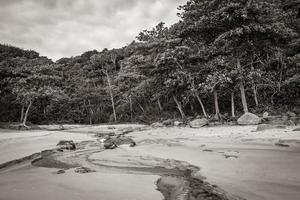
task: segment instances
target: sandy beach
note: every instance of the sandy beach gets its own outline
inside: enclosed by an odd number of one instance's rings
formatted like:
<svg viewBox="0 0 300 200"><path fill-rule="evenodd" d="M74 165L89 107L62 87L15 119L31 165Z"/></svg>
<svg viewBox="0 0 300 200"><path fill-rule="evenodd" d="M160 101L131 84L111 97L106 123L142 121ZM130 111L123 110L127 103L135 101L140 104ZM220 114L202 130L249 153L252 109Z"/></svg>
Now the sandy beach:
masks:
<svg viewBox="0 0 300 200"><path fill-rule="evenodd" d="M43 130L25 131L0 130L0 163L2 167L0 171L0 199L6 200L21 199L29 200L40 199L103 199L107 200L128 199L146 200L155 199L201 199L200 194L194 194L197 188L202 186L213 193L219 193L211 199L290 200L297 200L300 195L300 131L293 131L294 127L290 127L283 129L275 129L257 132L255 126L225 126L196 129L175 127L167 128L153 128L141 125L124 125L106 126L66 126L64 130L56 130L54 126L43 126ZM66 168L64 174L56 174L59 169L49 166L43 166L43 160L32 164L34 157L13 162L9 165L3 164L49 149L55 149L57 143L61 140L72 140L77 143L78 147L76 151L52 153L47 159L53 159L74 167ZM112 131L119 132L130 126L134 131L127 134L138 144L134 148L128 145L122 145L115 149L105 151L95 134ZM81 174L75 173L74 168L78 166L85 166L95 171L91 173ZM191 170L192 178L179 173ZM165 191L172 191L168 195ZM196 179L203 181L197 183Z"/></svg>

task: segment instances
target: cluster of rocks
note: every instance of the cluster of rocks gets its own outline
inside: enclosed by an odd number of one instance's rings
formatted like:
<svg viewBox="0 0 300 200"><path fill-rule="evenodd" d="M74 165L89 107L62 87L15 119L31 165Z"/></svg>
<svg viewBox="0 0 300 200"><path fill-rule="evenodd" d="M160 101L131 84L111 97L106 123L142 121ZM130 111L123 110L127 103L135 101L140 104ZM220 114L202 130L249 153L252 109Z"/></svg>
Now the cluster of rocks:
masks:
<svg viewBox="0 0 300 200"><path fill-rule="evenodd" d="M189 118L188 123L179 121L175 121L170 119L160 122L158 122L154 123L150 126L154 128L171 127L172 126L183 127L187 126L193 128L200 128L206 126L223 125L221 124L234 125L236 124L241 125L251 125L268 124L272 124L284 126L293 126L300 125L300 113L298 116L296 113L292 112L288 112L278 116L271 116L268 112L264 112L262 116L258 116L252 113L248 112L247 112L237 119L238 120L234 119L224 120L228 118L225 118L220 121L216 121L216 119L213 119L209 120L205 118L202 118L198 117L195 119L190 119ZM272 126L261 126L260 128L264 129L273 128ZM281 128L283 127L278 127Z"/></svg>
<svg viewBox="0 0 300 200"><path fill-rule="evenodd" d="M63 150L76 150L76 144L71 140L63 140L59 141L57 145L58 149Z"/></svg>
<svg viewBox="0 0 300 200"><path fill-rule="evenodd" d="M117 135L119 136L111 137L106 137L104 141L103 140L104 145L103 145L105 149L114 149L121 145L127 144L131 147L132 147L136 146L136 142L130 137L122 135Z"/></svg>
<svg viewBox="0 0 300 200"><path fill-rule="evenodd" d="M293 126L300 125L300 114L297 115L296 113L289 111L289 112L281 114L282 115L271 115L267 112L264 113L262 117L263 123L274 124L278 124L282 125Z"/></svg>

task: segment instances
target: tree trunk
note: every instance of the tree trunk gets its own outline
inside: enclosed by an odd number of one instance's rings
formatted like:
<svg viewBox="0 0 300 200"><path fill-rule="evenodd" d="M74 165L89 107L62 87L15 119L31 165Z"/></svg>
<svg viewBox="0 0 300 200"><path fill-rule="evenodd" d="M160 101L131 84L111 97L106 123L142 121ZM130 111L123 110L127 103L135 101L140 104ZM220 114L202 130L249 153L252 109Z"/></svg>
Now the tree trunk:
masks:
<svg viewBox="0 0 300 200"><path fill-rule="evenodd" d="M130 104L130 115L131 121L132 123L133 115L133 111L132 98L130 94L129 98Z"/></svg>
<svg viewBox="0 0 300 200"><path fill-rule="evenodd" d="M160 101L160 99L159 97L157 101L159 108L160 112L164 111L163 110L163 108Z"/></svg>
<svg viewBox="0 0 300 200"><path fill-rule="evenodd" d="M219 120L220 118L220 113L218 101L218 95L216 90L214 88L213 92L214 94L214 98L215 110L215 114L217 119Z"/></svg>
<svg viewBox="0 0 300 200"><path fill-rule="evenodd" d="M244 85L243 80L240 84L240 85L241 96L242 102L244 113L247 113L248 111L247 101L246 98ZM241 64L239 59L237 59L237 68L239 69L241 68Z"/></svg>
<svg viewBox="0 0 300 200"><path fill-rule="evenodd" d="M93 124L93 120L94 112L92 108L90 100L88 100L89 105L90 117L90 125L92 125Z"/></svg>
<svg viewBox="0 0 300 200"><path fill-rule="evenodd" d="M186 117L181 104L175 96L173 94L173 98L181 115L182 119L186 119Z"/></svg>
<svg viewBox="0 0 300 200"><path fill-rule="evenodd" d="M232 91L231 94L231 105L232 117L235 118L236 117L235 114L235 108L234 95L234 91Z"/></svg>
<svg viewBox="0 0 300 200"><path fill-rule="evenodd" d="M240 87L241 95L242 102L244 113L247 113L248 111L247 101L246 98L244 84L242 83L240 83Z"/></svg>
<svg viewBox="0 0 300 200"><path fill-rule="evenodd" d="M109 92L111 100L112 107L113 111L114 119L115 123L117 120L116 112L115 110L115 106L113 94L112 90L111 81L109 75L107 71L105 71L105 73L106 75L109 88Z"/></svg>
<svg viewBox="0 0 300 200"><path fill-rule="evenodd" d="M253 85L253 90L254 98L256 106L260 105L259 104L257 94L257 89L255 85Z"/></svg>
<svg viewBox="0 0 300 200"><path fill-rule="evenodd" d="M27 119L29 112L30 109L32 105L33 101L31 99L29 103L29 104L26 110L22 125L26 127L28 127L26 125Z"/></svg>
<svg viewBox="0 0 300 200"><path fill-rule="evenodd" d="M145 111L142 105L138 102L137 103L138 105L144 114Z"/></svg>
<svg viewBox="0 0 300 200"><path fill-rule="evenodd" d="M203 103L198 93L195 94L195 95L201 107L203 114L205 117L206 119L208 117Z"/></svg>
<svg viewBox="0 0 300 200"><path fill-rule="evenodd" d="M22 106L21 111L20 122L22 122L24 118L24 111L25 107L23 103Z"/></svg>

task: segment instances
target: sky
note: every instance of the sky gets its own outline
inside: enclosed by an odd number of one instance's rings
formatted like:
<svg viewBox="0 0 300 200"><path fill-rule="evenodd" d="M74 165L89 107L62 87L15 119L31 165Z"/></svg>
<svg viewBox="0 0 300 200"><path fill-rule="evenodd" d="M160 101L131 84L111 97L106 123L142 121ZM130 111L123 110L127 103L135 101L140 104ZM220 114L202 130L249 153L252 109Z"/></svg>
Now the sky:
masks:
<svg viewBox="0 0 300 200"><path fill-rule="evenodd" d="M21 48L34 50L38 52L42 55L56 60L63 57L67 57L79 55L87 51L96 49L100 51L104 48L119 48L133 41L140 31L150 29L163 20L167 25L171 25L179 20L176 15L178 6L183 4L188 0L0 0L0 43L13 45Z"/></svg>

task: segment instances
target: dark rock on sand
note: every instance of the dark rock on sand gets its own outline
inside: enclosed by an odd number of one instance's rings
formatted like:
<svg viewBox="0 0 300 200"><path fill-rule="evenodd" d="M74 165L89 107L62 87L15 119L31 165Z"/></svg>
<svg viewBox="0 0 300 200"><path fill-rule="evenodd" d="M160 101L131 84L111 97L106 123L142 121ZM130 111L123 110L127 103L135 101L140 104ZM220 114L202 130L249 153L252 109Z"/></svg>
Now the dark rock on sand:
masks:
<svg viewBox="0 0 300 200"><path fill-rule="evenodd" d="M75 173L83 174L88 173L96 172L96 171L86 167L79 167L75 169Z"/></svg>
<svg viewBox="0 0 300 200"><path fill-rule="evenodd" d="M208 125L209 121L205 118L201 118L203 119L196 119L190 122L189 124L191 128L200 128L205 126Z"/></svg>
<svg viewBox="0 0 300 200"><path fill-rule="evenodd" d="M96 132L95 137L99 137L99 138L107 136L114 136L117 134L113 131L102 131L97 133Z"/></svg>
<svg viewBox="0 0 300 200"><path fill-rule="evenodd" d="M297 128L292 131L300 131L300 128Z"/></svg>
<svg viewBox="0 0 300 200"><path fill-rule="evenodd" d="M104 148L107 149L114 149L118 147L119 145L128 144L129 144L131 148L132 147L136 146L136 142L131 138L126 136L121 135L116 137L111 137L107 139L104 143Z"/></svg>
<svg viewBox="0 0 300 200"><path fill-rule="evenodd" d="M287 144L286 144L278 142L279 143L275 143L276 146L285 147L291 147Z"/></svg>
<svg viewBox="0 0 300 200"><path fill-rule="evenodd" d="M260 118L254 114L250 113L246 113L237 120L239 121L237 121L239 125L257 125L261 123L261 118Z"/></svg>
<svg viewBox="0 0 300 200"><path fill-rule="evenodd" d="M283 125L264 124L259 124L256 129L256 131L263 131L273 129L284 129L287 127Z"/></svg>
<svg viewBox="0 0 300 200"><path fill-rule="evenodd" d="M65 150L76 150L76 146L74 142L72 140L68 141L66 140L62 140L56 145L60 148L58 149Z"/></svg>
<svg viewBox="0 0 300 200"><path fill-rule="evenodd" d="M65 172L65 170L59 170L55 173L58 174L64 174Z"/></svg>
<svg viewBox="0 0 300 200"><path fill-rule="evenodd" d="M173 126L174 124L173 120L169 119L167 120L165 120L161 123L165 126Z"/></svg>

